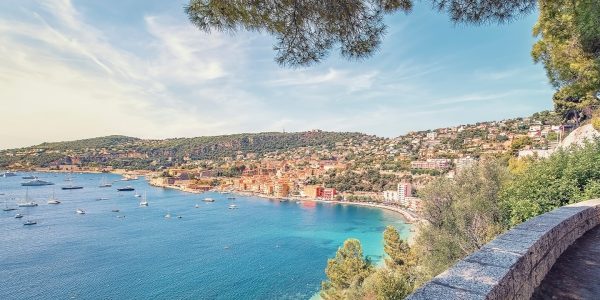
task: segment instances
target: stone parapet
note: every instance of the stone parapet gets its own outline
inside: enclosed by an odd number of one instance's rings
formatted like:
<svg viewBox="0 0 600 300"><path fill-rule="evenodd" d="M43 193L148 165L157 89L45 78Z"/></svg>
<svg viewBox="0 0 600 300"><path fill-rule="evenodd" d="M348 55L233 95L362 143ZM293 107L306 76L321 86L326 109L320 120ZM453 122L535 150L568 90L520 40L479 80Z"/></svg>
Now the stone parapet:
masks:
<svg viewBox="0 0 600 300"><path fill-rule="evenodd" d="M431 299L487 299L491 300L502 299L529 299L535 289L546 275L560 255L576 240L589 230L600 224L600 199L595 199L562 207L529 220L500 235L477 251L462 260L424 285L407 298L412 300Z"/></svg>

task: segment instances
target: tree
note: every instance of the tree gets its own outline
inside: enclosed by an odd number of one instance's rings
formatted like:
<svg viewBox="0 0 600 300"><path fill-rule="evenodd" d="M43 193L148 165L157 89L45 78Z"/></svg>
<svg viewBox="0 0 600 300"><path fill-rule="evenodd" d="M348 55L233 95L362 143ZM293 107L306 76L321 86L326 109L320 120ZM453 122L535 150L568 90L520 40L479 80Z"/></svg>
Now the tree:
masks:
<svg viewBox="0 0 600 300"><path fill-rule="evenodd" d="M364 281L362 291L360 295L362 299L393 300L398 300L403 299L413 291L413 285L409 278L404 273L385 268L378 268L375 272Z"/></svg>
<svg viewBox="0 0 600 300"><path fill-rule="evenodd" d="M388 257L385 260L386 266L391 269L396 268L405 268L410 262L410 248L408 245L408 243L401 239L399 234L397 230L392 226L387 226L384 232L384 250Z"/></svg>
<svg viewBox="0 0 600 300"><path fill-rule="evenodd" d="M502 185L507 180L506 167L498 160L480 162L461 171L454 179L438 178L421 190L420 195L423 200L423 209L422 216L427 222L421 228L416 241L417 253L421 253L420 262L425 277L431 277L438 274L460 259L483 246L504 229L505 225L498 195Z"/></svg>
<svg viewBox="0 0 600 300"><path fill-rule="evenodd" d="M539 0L540 14L533 33L540 38L533 46L532 53L535 62L543 62L550 82L557 90L553 97L556 111L578 122L582 119L589 118L593 107L599 105L598 93L600 89L600 6L596 0Z"/></svg>
<svg viewBox="0 0 600 300"><path fill-rule="evenodd" d="M359 240L355 239L349 239L344 242L343 246L339 248L334 258L328 260L326 269L325 270L328 280L322 283L322 289L320 294L323 299L347 299L348 294L360 288L364 280L373 272L373 268L369 260L364 258L362 247Z"/></svg>
<svg viewBox="0 0 600 300"><path fill-rule="evenodd" d="M379 47L386 30L386 26L383 21L384 15L399 12L409 13L413 7L413 0L251 0L244 1L236 0L191 0L185 9L190 21L200 29L206 32L213 30L234 32L241 29L266 32L274 36L277 41L274 47L276 53L276 61L282 65L293 66L304 66L320 62L332 48L339 46L341 55L349 59L359 59L371 56ZM435 10L448 13L454 22L479 24L489 22L504 22L535 9L536 0L506 0L502 1L492 0L430 0Z"/></svg>
<svg viewBox="0 0 600 300"><path fill-rule="evenodd" d="M530 218L567 204L590 199L600 196L600 169L596 166L600 165L600 140L589 142L583 146L560 150L547 159L542 159L529 163L508 182L502 190L500 198L502 202L505 218L509 225L515 225Z"/></svg>

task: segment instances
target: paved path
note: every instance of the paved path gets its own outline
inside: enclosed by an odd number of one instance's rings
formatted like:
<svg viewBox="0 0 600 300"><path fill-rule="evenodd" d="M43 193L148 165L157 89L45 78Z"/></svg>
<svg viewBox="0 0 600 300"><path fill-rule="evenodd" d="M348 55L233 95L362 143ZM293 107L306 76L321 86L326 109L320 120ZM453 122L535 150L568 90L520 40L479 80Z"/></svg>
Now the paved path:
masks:
<svg viewBox="0 0 600 300"><path fill-rule="evenodd" d="M534 293L531 299L535 300L548 299L600 299L600 225L589 231L580 238L574 243L562 254Z"/></svg>

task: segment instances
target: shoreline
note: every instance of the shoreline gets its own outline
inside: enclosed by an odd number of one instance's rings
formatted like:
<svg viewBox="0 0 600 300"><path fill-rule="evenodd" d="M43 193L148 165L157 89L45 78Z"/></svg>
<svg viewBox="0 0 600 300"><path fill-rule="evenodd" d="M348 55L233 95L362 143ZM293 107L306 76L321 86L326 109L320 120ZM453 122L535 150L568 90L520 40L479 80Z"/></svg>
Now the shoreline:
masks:
<svg viewBox="0 0 600 300"><path fill-rule="evenodd" d="M243 191L227 191L229 193L241 196L245 196L256 197L271 200L278 200L285 199L293 201L308 201L340 205L352 205L375 208L384 209L396 213L408 224L416 224L421 220L411 212L399 207L375 203L342 201L317 199L294 197L278 197ZM147 178L147 180L151 186L164 188L175 189L184 192L196 194L206 193L203 191L191 190L180 186L160 184L153 182ZM212 191L210 192L223 193L219 191Z"/></svg>

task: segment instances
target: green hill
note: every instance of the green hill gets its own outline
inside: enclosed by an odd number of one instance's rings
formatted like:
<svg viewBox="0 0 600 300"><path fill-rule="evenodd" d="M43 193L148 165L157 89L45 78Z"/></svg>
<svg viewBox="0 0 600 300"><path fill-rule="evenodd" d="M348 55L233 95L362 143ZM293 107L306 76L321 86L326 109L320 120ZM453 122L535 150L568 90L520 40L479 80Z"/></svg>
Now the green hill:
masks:
<svg viewBox="0 0 600 300"><path fill-rule="evenodd" d="M309 146L333 147L337 142L346 141L350 139L362 141L370 140L376 138L360 133L313 131L306 132L284 133L275 132L254 133L188 138L179 138L160 140L149 140L117 135L72 141L45 143L34 146L0 151L0 168L4 168L18 164L24 166L47 167L55 165L77 163L83 165L112 166L118 168L154 169L160 166L169 166L189 160L216 159L235 156L241 153L255 153L259 155L269 152Z"/></svg>

